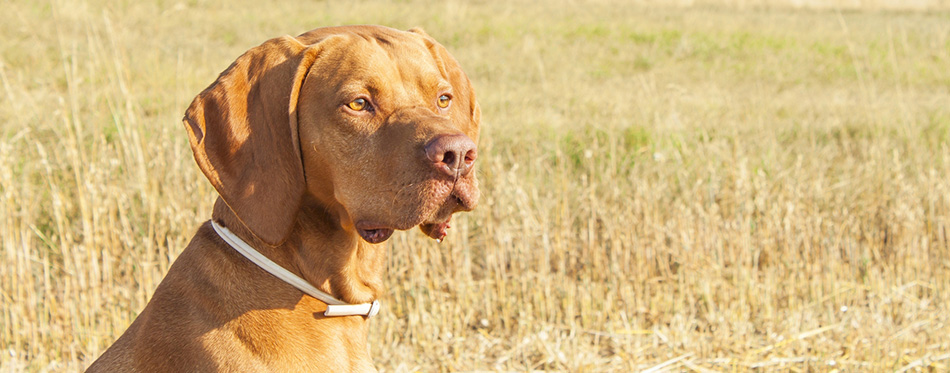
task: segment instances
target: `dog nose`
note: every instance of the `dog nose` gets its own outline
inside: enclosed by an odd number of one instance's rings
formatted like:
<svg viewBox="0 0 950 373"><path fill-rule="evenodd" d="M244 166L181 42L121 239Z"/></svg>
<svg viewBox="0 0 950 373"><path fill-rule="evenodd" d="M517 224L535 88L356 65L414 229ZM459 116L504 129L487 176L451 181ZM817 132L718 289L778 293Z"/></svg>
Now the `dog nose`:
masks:
<svg viewBox="0 0 950 373"><path fill-rule="evenodd" d="M455 135L442 135L435 138L425 145L425 150L426 156L436 169L451 176L465 176L470 172L477 155L475 143L467 136L463 134Z"/></svg>

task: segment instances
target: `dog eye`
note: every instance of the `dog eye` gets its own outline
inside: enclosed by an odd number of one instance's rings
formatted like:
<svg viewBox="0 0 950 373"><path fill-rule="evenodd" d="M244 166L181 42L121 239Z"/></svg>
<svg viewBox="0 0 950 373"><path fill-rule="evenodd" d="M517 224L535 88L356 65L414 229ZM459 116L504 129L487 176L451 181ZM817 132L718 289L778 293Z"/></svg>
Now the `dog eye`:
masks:
<svg viewBox="0 0 950 373"><path fill-rule="evenodd" d="M438 103L437 103L440 108L446 108L449 106L451 99L452 98L447 95L441 95L438 100Z"/></svg>
<svg viewBox="0 0 950 373"><path fill-rule="evenodd" d="M368 104L366 100L362 98L358 98L348 103L347 106L351 109L355 111L361 111L365 109L367 109Z"/></svg>

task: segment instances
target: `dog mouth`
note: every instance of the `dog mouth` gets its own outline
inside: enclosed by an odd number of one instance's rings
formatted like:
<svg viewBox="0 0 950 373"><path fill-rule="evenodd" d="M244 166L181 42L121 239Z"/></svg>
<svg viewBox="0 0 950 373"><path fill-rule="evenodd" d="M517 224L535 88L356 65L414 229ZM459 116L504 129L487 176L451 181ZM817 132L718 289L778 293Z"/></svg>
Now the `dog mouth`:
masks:
<svg viewBox="0 0 950 373"><path fill-rule="evenodd" d="M389 239L397 229L406 230L418 225L420 230L426 235L439 242L447 236L449 228L451 228L452 214L461 211L469 211L475 207L476 199L469 193L459 193L454 190L441 202L434 205L435 210L430 213L423 213L423 216L427 215L430 217L413 221L409 220L399 223L389 224L368 220L356 222L356 231L363 240L372 244L381 243Z"/></svg>
<svg viewBox="0 0 950 373"><path fill-rule="evenodd" d="M368 223L362 223L358 225L357 231L361 238L372 244L378 244L383 242L390 238L396 229L386 227L378 226ZM437 223L422 223L419 226L423 233L439 242L447 236L447 230L451 227L450 223L451 217L444 221Z"/></svg>
<svg viewBox="0 0 950 373"><path fill-rule="evenodd" d="M356 229L359 236L367 242L373 244L378 244L383 242L390 238L394 233L396 229L386 225L364 221L356 224ZM443 220L435 222L425 222L418 225L423 233L439 242L447 236L447 230L450 228L451 214Z"/></svg>

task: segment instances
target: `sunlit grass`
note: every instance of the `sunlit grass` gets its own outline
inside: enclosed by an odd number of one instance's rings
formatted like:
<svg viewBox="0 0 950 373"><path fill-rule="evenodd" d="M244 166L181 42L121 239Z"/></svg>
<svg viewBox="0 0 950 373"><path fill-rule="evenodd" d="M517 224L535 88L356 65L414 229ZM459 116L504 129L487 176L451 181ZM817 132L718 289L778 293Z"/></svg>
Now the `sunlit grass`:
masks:
<svg viewBox="0 0 950 373"><path fill-rule="evenodd" d="M98 356L140 312L172 261L210 213L215 194L194 163L179 120L187 104L244 50L275 36L336 24L379 23L405 29L419 25L449 47L477 87L484 117L478 169L483 198L477 211L459 217L447 241L437 245L415 230L393 236L384 311L373 321L372 350L383 371L538 370L627 372L665 365L672 370L892 370L916 368L950 369L950 231L950 14L943 10L916 11L803 9L738 2L726 7L709 0L690 7L633 6L623 2L473 2L247 3L207 1L112 4L78 0L43 3L5 2L0 8L0 193L0 370L80 370Z"/></svg>

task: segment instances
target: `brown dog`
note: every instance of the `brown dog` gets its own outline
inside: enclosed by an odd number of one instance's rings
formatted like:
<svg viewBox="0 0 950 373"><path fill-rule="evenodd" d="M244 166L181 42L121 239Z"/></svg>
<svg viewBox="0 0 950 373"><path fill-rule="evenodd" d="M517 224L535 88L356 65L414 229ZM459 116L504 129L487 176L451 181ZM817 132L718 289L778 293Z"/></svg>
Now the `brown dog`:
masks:
<svg viewBox="0 0 950 373"><path fill-rule="evenodd" d="M453 212L472 210L479 196L473 166L480 114L471 84L452 55L420 29L406 32L375 26L320 28L298 36L274 38L243 54L191 103L183 120L198 165L219 193L212 216L214 222L227 228L264 256L339 300L350 304L372 302L382 293L381 280L385 259L384 241L397 229L404 230L419 225L428 236L441 240ZM90 367L88 371L375 371L367 343L368 316L324 316L327 304L304 293L260 268L226 243L209 222L202 225L130 328Z"/></svg>

